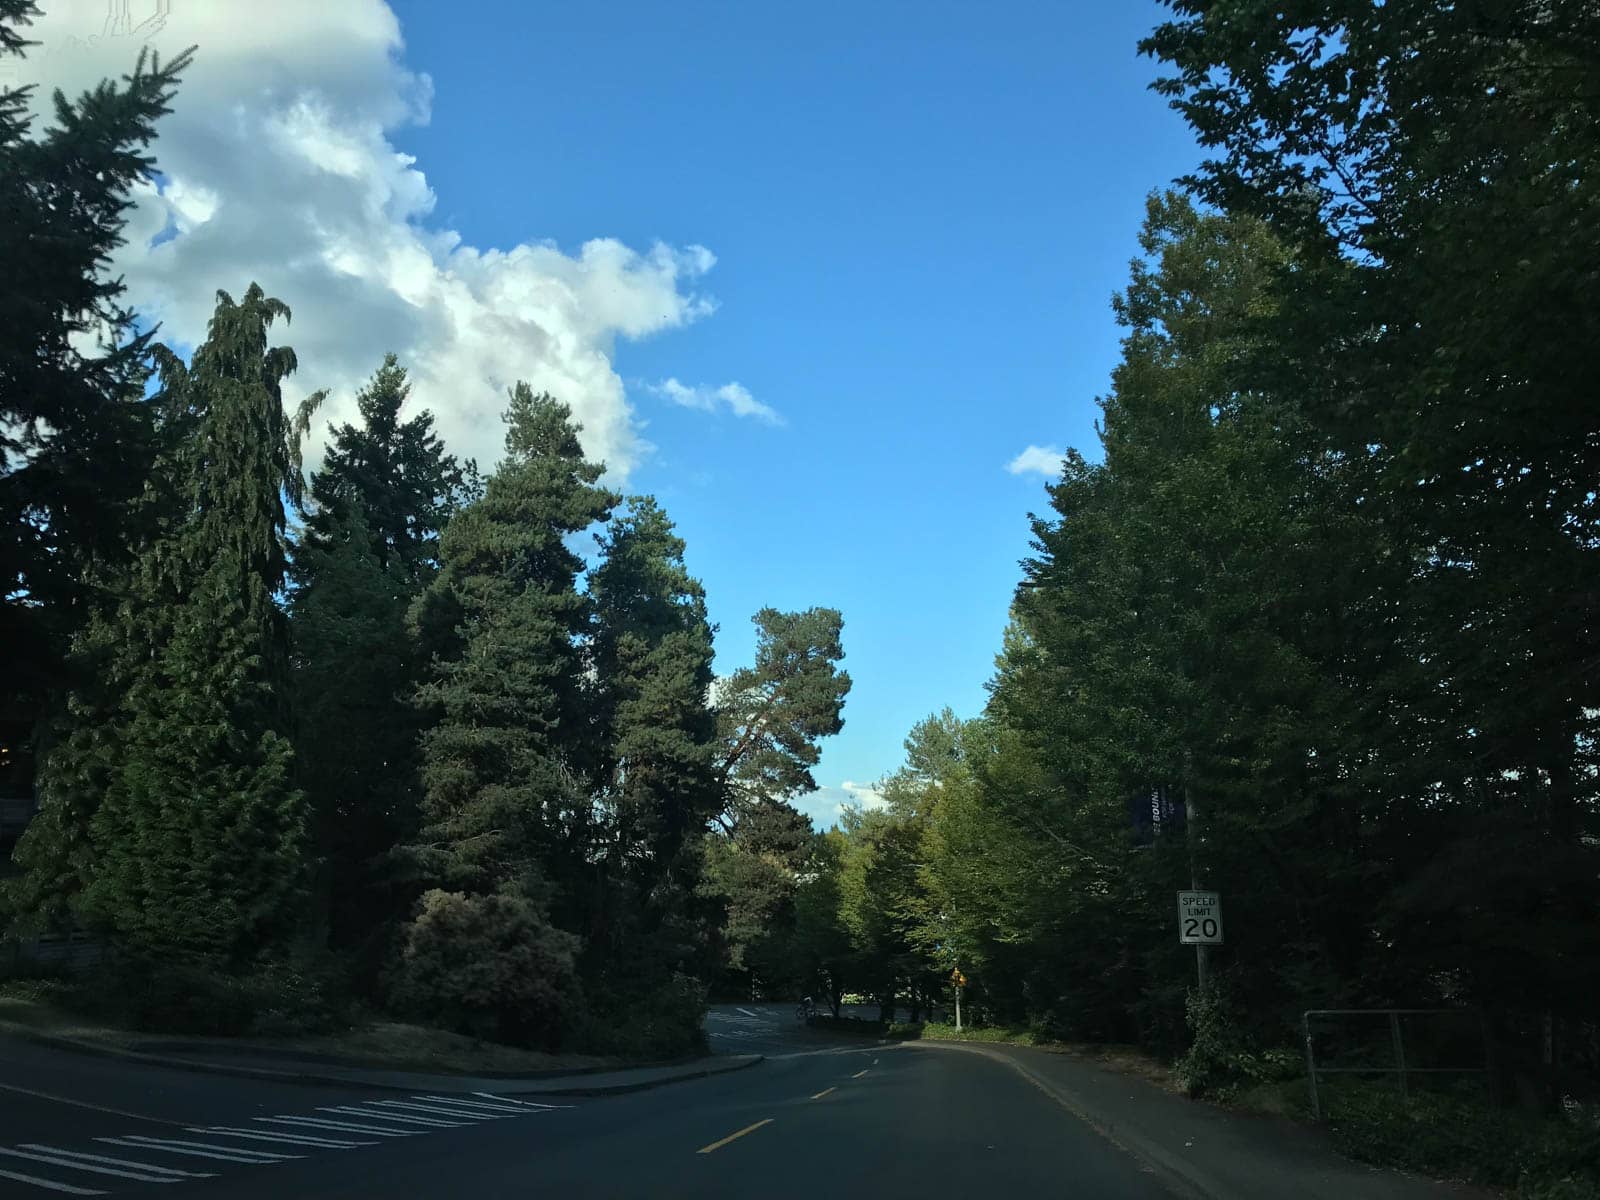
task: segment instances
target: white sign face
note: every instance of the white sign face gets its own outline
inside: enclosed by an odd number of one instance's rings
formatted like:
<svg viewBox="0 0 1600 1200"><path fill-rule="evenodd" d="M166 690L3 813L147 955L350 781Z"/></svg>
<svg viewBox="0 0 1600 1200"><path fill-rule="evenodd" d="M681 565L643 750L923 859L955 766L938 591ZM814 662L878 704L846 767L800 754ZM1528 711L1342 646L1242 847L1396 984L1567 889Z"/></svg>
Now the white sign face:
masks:
<svg viewBox="0 0 1600 1200"><path fill-rule="evenodd" d="M1180 921L1179 931L1181 944L1223 945L1223 932L1219 893L1207 891L1186 891L1177 893Z"/></svg>

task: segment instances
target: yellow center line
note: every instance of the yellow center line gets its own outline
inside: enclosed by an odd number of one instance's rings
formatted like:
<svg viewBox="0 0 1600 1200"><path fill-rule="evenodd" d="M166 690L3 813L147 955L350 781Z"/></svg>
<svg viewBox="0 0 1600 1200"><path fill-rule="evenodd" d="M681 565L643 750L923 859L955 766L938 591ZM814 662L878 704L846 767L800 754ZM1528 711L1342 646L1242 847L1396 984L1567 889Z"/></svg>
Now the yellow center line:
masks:
<svg viewBox="0 0 1600 1200"><path fill-rule="evenodd" d="M752 1124L702 1148L697 1152L701 1154L708 1154L772 1122L773 1118L767 1118Z"/></svg>
<svg viewBox="0 0 1600 1200"><path fill-rule="evenodd" d="M810 1098L814 1100L819 1099L833 1092L836 1088L830 1087L820 1092L813 1095Z"/></svg>
<svg viewBox="0 0 1600 1200"><path fill-rule="evenodd" d="M868 1073L868 1069L864 1069L851 1076L852 1079L860 1078L861 1077Z"/></svg>

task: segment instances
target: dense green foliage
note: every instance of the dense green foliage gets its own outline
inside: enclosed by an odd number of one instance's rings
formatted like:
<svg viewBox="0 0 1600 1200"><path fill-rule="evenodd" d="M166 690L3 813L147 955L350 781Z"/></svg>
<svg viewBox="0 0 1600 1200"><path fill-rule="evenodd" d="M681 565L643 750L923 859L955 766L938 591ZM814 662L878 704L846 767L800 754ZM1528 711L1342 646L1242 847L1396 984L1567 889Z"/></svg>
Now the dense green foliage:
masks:
<svg viewBox="0 0 1600 1200"><path fill-rule="evenodd" d="M1171 74L1158 83L1213 155L1179 191L1154 194L1115 317L1125 332L1094 448L1069 453L1039 512L983 713L919 722L876 804L820 834L796 808L849 694L838 611L757 612L754 660L717 680L705 594L662 507L609 490L565 404L520 382L509 390L504 458L484 477L446 452L392 355L376 371L303 495L299 444L316 401L287 416L280 387L296 359L269 338L289 310L252 285L238 303L225 294L191 362L139 335L103 269L184 58L56 106L55 127L33 137L19 92L0 93L0 574L0 633L44 730L39 812L4 893L14 927L84 925L111 946L104 982L136 1023L227 1032L330 1023L348 994L476 1036L657 1057L695 1049L706 995L815 995L847 1026L946 1038L956 972L972 1039L1134 1042L1171 1058L1192 1093L1234 1098L1297 1071L1301 1013L1315 1008L1447 1008L1482 1014L1491 1098L1550 1117L1517 1125L1454 1092L1393 1101L1363 1085L1332 1093L1333 1126L1356 1152L1430 1169L1509 1137L1515 1152L1469 1166L1530 1196L1578 1195L1595 1171L1592 1136L1560 1116L1600 1093L1600 622L1600 434L1588 364L1600 339L1600 14L1579 2L1166 0L1171 16L1143 45ZM1228 942L1201 960L1177 942L1173 894L1194 885L1222 892ZM18 54L30 4L0 0L0 54ZM839 1016L847 992L877 1004L877 1022Z"/></svg>
<svg viewBox="0 0 1600 1200"><path fill-rule="evenodd" d="M36 131L28 115L31 89L0 85L0 252L6 279L0 291L0 644L6 648L7 676L0 687L38 696L62 686L67 642L103 600L96 585L101 571L126 565L149 514L138 504L155 449L154 410L140 401L150 370L150 337L135 330L133 314L122 305L123 283L103 270L120 244L132 185L147 178L153 164L146 152L190 56L185 54L167 63L141 56L121 85L108 80L73 101L57 91L51 125ZM39 11L30 0L0 0L0 63L26 52L29 19Z"/></svg>
<svg viewBox="0 0 1600 1200"><path fill-rule="evenodd" d="M1486 1132L1485 1100L1515 1101L1551 1116L1483 1177L1533 1194L1592 1194L1592 1118L1559 1116L1600 1096L1600 763L1596 763L1600 436L1584 359L1597 339L1600 218L1600 18L1591 4L1332 3L1303 5L1168 0L1172 15L1144 44L1174 72L1158 84L1215 154L1180 192L1152 196L1130 282L1113 307L1127 334L1100 422L1100 455L1071 451L1039 517L984 713L965 724L944 713L914 730L905 767L884 783L885 807L845 823L839 899L861 991L917 999L931 973L965 972L968 1018L1050 1039L1137 1042L1173 1057L1192 1092L1231 1095L1299 1070L1301 1013L1312 1008L1448 1008L1481 1015L1488 1037L1459 1040L1447 1065L1488 1061L1489 1096L1348 1117L1350 1143L1381 1159L1440 1169L1457 1138L1419 1133L1469 1110ZM1174 893L1197 884L1222 892L1228 944L1208 952L1208 983L1197 989L1195 952L1177 945ZM1352 1029L1332 1028L1324 1054L1354 1045Z"/></svg>
<svg viewBox="0 0 1600 1200"><path fill-rule="evenodd" d="M144 1027L230 1033L328 1027L359 1000L481 1037L655 1058L700 1049L705 996L729 963L725 910L745 903L707 879L726 834L757 808L790 822L790 867L778 886L792 926L801 863L817 839L785 800L811 788L818 739L837 731L848 678L837 671L842 621L835 611L760 612L757 661L717 684L704 590L685 565L685 544L653 498L622 499L604 486L566 406L520 382L510 389L504 456L485 480L446 451L427 411L409 412L406 369L390 354L355 399L359 420L331 429L325 456L304 489L299 445L321 393L286 415L280 385L296 356L269 338L289 310L252 284L238 303L221 292L208 337L187 362L140 334L101 269L119 241L130 187L154 168L143 154L187 57L57 106L57 127L32 138L19 91L0 97L0 183L8 273L0 292L0 495L5 645L30 651L6 681L41 719L40 811L18 848L4 894L12 934L77 927L97 934L108 953L80 995L97 1013ZM19 54L30 4L0 0L0 53ZM98 325L106 341L91 355L82 336ZM599 530L592 562L580 552L581 535Z"/></svg>
<svg viewBox="0 0 1600 1200"><path fill-rule="evenodd" d="M416 832L418 820L417 743L422 727L421 713L399 701L416 691L424 662L406 623L410 605L437 573L439 535L452 514L481 493L474 464L461 468L439 443L428 411L402 417L410 390L404 368L390 354L357 398L360 422L333 428L325 459L310 481L311 506L294 549L288 614L294 631L293 704L299 727L298 749L320 857L319 883L331 944L347 955L357 976L369 986L381 962L393 924L413 895L397 884L387 853Z"/></svg>
<svg viewBox="0 0 1600 1200"><path fill-rule="evenodd" d="M284 413L279 381L295 367L292 351L267 346L269 326L288 311L252 286L240 304L222 294L208 337L188 366L164 355L162 391L150 402L161 411L160 428L177 434L157 465L158 489L170 506L132 566L105 582L121 593L118 607L92 620L81 641L98 670L73 701L90 720L47 760L41 789L46 817L28 829L16 857L37 879L60 881L50 902L71 901L79 916L140 951L171 950L232 964L248 961L260 947L283 943L304 918L306 813L303 793L297 788L286 691L288 630L277 601L286 565L284 496L300 493L299 437L319 396L308 401L292 425Z"/></svg>

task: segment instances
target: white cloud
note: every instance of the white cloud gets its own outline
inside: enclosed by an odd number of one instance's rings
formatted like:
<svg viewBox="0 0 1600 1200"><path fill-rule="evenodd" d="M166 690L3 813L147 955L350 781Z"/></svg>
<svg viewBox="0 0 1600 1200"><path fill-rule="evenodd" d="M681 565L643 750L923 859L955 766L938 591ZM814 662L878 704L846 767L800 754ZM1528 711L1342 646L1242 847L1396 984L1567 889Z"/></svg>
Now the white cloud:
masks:
<svg viewBox="0 0 1600 1200"><path fill-rule="evenodd" d="M675 378L669 378L659 384L649 385L650 391L683 407L712 412L724 407L738 417L753 417L771 424L783 424L782 416L771 407L755 399L748 389L735 381L717 387L685 385Z"/></svg>
<svg viewBox="0 0 1600 1200"><path fill-rule="evenodd" d="M1053 446L1040 446L1031 444L1007 464L1007 470L1012 474L1036 473L1047 476L1055 476L1060 474L1065 452Z"/></svg>
<svg viewBox="0 0 1600 1200"><path fill-rule="evenodd" d="M794 807L809 817L815 827L824 830L838 823L848 808L869 811L886 807L887 802L879 791L872 785L858 783L846 780L836 786L824 786L793 801Z"/></svg>
<svg viewBox="0 0 1600 1200"><path fill-rule="evenodd" d="M634 339L683 326L712 312L715 304L696 289L716 259L702 246L631 248L599 237L570 252L536 239L506 249L478 248L431 221L436 198L421 168L388 140L392 130L429 119L432 81L404 65L400 23L383 0L276 0L266 8L236 0L111 0L71 0L47 1L45 14L27 34L40 44L17 69L22 81L43 83L34 107L44 110L52 86L74 93L129 70L142 43L169 56L192 44L199 48L154 147L162 182L138 191L125 245L112 267L129 282L129 299L144 316L162 321L164 338L191 345L202 339L218 288L239 296L252 280L291 306L295 321L277 337L295 347L301 366L287 389L290 403L317 387L334 389L317 427L354 417L354 393L391 348L412 371L414 405L430 407L451 450L491 466L500 456L505 390L519 378L568 402L583 425L585 449L621 478L647 450L611 356L616 337ZM736 413L763 416L769 411L735 383L711 393ZM484 153L514 153L498 130Z"/></svg>

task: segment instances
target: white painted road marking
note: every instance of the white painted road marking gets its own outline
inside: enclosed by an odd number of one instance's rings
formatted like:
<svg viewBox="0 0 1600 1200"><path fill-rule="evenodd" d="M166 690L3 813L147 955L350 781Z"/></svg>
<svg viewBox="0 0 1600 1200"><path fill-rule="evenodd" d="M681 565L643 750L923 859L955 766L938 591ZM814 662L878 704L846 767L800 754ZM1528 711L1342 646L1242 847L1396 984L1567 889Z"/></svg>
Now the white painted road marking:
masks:
<svg viewBox="0 0 1600 1200"><path fill-rule="evenodd" d="M465 1100L439 1096L423 1096L417 1098L426 1101L437 1101L472 1110L481 1110L518 1115L527 1115L526 1111L508 1104L502 1103L491 1104L475 1100Z"/></svg>
<svg viewBox="0 0 1600 1200"><path fill-rule="evenodd" d="M78 1187L24 1174L4 1170L0 1170L0 1177L64 1193L82 1196L98 1196L107 1194L101 1190Z"/></svg>
<svg viewBox="0 0 1600 1200"><path fill-rule="evenodd" d="M344 1106L319 1108L317 1111L335 1113L341 1120L353 1115L363 1119L418 1125L435 1128L461 1128L461 1123L440 1121L433 1119L402 1115L374 1113L366 1109ZM425 1132L425 1130L410 1129L397 1131L391 1129L391 1133L412 1134Z"/></svg>
<svg viewBox="0 0 1600 1200"><path fill-rule="evenodd" d="M253 1119L259 1122L297 1126L307 1126L330 1130L364 1133L384 1137L402 1137L411 1136L420 1131L387 1129L308 1117L259 1117Z"/></svg>
<svg viewBox="0 0 1600 1200"><path fill-rule="evenodd" d="M343 1150L379 1146L382 1139L406 1137L575 1106L524 1100L488 1092L464 1094L422 1094L318 1108L315 1116L285 1115L252 1117L250 1127L188 1125L76 1102L77 1106L168 1126L199 1140L131 1133L93 1138L94 1143L140 1152L139 1160L36 1143L0 1146L0 1162L15 1160L43 1164L70 1178L77 1172L140 1183L166 1184L217 1178L215 1163L266 1166L304 1159L309 1151ZM12 1183L74 1196L105 1196L106 1190L0 1168L0 1191ZM171 1155L208 1160L206 1170L186 1170L147 1161L146 1157ZM0 1084L0 1089L53 1100L47 1093Z"/></svg>
<svg viewBox="0 0 1600 1200"><path fill-rule="evenodd" d="M572 1105L564 1104L552 1104L526 1101L508 1097L498 1097L491 1093L477 1092L473 1095L496 1099L502 1102L537 1109L563 1109L572 1107Z"/></svg>
<svg viewBox="0 0 1600 1200"><path fill-rule="evenodd" d="M473 1108L466 1104L445 1100L424 1100L414 1097L412 1101L376 1101L371 1104L412 1110L440 1113L452 1119L465 1120L496 1120L519 1115L515 1110L491 1110L484 1106Z"/></svg>
<svg viewBox="0 0 1600 1200"><path fill-rule="evenodd" d="M182 1156L207 1158L256 1165L301 1157L293 1155L271 1155L229 1147L223 1148L208 1144L174 1140L141 1138L131 1135L127 1138L95 1138L99 1142L144 1150L154 1150Z"/></svg>
<svg viewBox="0 0 1600 1200"><path fill-rule="evenodd" d="M180 1182L178 1178L166 1177L149 1172L138 1173L90 1163L76 1162L66 1158L18 1150L0 1149L0 1155L34 1161L81 1171L130 1179L141 1182L170 1183Z"/></svg>
<svg viewBox="0 0 1600 1200"><path fill-rule="evenodd" d="M280 1133L265 1133L227 1127L190 1127L189 1132L215 1135L261 1141L282 1143L321 1148L335 1148L339 1149L379 1145L375 1142L337 1140Z"/></svg>
<svg viewBox="0 0 1600 1200"><path fill-rule="evenodd" d="M108 1165L126 1167L142 1172L178 1178L215 1178L214 1174L206 1172L191 1172L173 1168L67 1150L36 1144L21 1144L19 1149L36 1151L64 1157L82 1159Z"/></svg>
<svg viewBox="0 0 1600 1200"><path fill-rule="evenodd" d="M459 1110L453 1111L437 1106L386 1100L371 1102L367 1107L371 1110L379 1107L399 1109L409 1113L418 1113L427 1114L436 1119L445 1118L449 1123L462 1124L467 1115ZM486 1119L503 1119L499 1117L490 1117ZM375 1111L373 1115L383 1115Z"/></svg>

